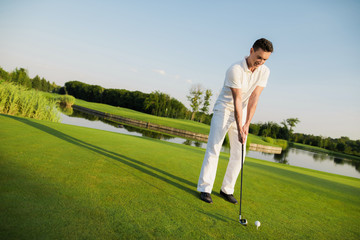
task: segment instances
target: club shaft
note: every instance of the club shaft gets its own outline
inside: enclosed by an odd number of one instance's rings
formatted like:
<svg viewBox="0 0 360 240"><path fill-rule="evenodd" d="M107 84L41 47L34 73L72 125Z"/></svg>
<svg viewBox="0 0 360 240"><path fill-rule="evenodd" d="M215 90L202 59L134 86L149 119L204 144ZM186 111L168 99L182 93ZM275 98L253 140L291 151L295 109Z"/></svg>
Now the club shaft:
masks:
<svg viewBox="0 0 360 240"><path fill-rule="evenodd" d="M242 199L242 191L243 175L243 166L244 150L244 144L241 144L241 178L240 193L240 207L239 214L241 219L241 215Z"/></svg>

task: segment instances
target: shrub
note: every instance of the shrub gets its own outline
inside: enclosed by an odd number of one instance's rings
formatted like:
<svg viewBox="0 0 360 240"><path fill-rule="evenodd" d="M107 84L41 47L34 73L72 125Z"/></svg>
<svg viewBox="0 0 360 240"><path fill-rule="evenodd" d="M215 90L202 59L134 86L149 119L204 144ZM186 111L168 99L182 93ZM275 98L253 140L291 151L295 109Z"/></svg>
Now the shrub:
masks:
<svg viewBox="0 0 360 240"><path fill-rule="evenodd" d="M267 142L271 144L274 144L275 140L273 138L269 137L263 137L263 139L266 143Z"/></svg>
<svg viewBox="0 0 360 240"><path fill-rule="evenodd" d="M283 148L281 149L284 150L288 148L288 141L286 140L281 139L277 139L274 144L275 144L279 146Z"/></svg>
<svg viewBox="0 0 360 240"><path fill-rule="evenodd" d="M59 97L60 105L66 107L71 107L75 102L75 98L73 96L69 95L64 95Z"/></svg>

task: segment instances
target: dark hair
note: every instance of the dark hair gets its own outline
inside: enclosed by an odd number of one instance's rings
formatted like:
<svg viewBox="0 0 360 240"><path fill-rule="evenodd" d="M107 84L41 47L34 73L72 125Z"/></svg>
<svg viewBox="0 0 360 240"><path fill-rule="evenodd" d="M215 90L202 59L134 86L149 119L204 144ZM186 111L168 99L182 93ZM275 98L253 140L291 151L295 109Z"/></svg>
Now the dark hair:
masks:
<svg viewBox="0 0 360 240"><path fill-rule="evenodd" d="M254 51L256 51L260 48L266 52L273 52L273 46L271 42L271 41L268 40L264 38L262 38L257 40L256 40L254 44L253 43L253 47Z"/></svg>

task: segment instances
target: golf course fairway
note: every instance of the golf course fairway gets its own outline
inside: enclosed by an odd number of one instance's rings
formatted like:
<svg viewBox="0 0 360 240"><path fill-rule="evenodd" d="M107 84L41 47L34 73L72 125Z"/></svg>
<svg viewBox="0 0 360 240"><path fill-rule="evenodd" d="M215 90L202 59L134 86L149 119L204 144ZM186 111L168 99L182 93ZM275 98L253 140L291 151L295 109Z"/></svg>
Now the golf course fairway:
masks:
<svg viewBox="0 0 360 240"><path fill-rule="evenodd" d="M220 197L219 192L229 155L221 153L216 180L212 195L214 204L208 204L200 200L196 187L205 149L145 138L132 136L94 129L0 114L0 239L203 239L360 239L360 179L353 178L259 160L246 158L244 172L242 214L250 223L246 228L238 223L239 205L230 204ZM239 178L234 195L239 200L240 185ZM257 231L254 224L257 220L262 223Z"/></svg>

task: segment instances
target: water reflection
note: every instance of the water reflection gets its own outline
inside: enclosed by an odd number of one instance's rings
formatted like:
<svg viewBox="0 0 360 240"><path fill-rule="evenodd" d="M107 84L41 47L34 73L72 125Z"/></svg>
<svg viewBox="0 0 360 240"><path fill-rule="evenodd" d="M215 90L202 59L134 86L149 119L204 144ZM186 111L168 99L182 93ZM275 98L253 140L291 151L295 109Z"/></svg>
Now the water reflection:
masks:
<svg viewBox="0 0 360 240"><path fill-rule="evenodd" d="M167 141L180 144L185 144L191 146L202 147L206 147L206 143L198 141L186 139L155 131L141 128L119 123L109 119L99 116L77 110L71 108L71 111L67 109L60 108L62 120L62 123L94 128L103 130L112 131L125 134L138 136L145 137ZM84 121L85 119L91 122Z"/></svg>
<svg viewBox="0 0 360 240"><path fill-rule="evenodd" d="M276 162L284 164L289 164L289 163L287 159L289 154L289 148L285 150L281 150L283 151L279 154L273 154L274 156L273 155L275 162Z"/></svg>
<svg viewBox="0 0 360 240"><path fill-rule="evenodd" d="M344 163L343 159L334 157L334 162L337 164L344 164Z"/></svg>
<svg viewBox="0 0 360 240"><path fill-rule="evenodd" d="M308 168L316 170L334 173L353 177L360 178L360 162L327 155L328 154L306 151L301 149L289 148L287 150L283 150L280 154L274 154L251 151L247 151L247 156L250 157L279 163L291 165ZM186 139L146 129L131 126L123 124L97 116L76 110L66 109L61 115L63 123L94 128L110 131L137 136L159 139L175 143L198 147L201 148L206 148L206 143L194 140ZM229 153L229 146L223 146L221 151L224 152Z"/></svg>
<svg viewBox="0 0 360 240"><path fill-rule="evenodd" d="M70 116L73 115L73 108L71 107L65 107L61 106L60 109L61 107L61 112L66 115Z"/></svg>

